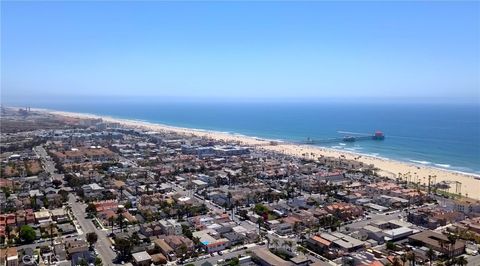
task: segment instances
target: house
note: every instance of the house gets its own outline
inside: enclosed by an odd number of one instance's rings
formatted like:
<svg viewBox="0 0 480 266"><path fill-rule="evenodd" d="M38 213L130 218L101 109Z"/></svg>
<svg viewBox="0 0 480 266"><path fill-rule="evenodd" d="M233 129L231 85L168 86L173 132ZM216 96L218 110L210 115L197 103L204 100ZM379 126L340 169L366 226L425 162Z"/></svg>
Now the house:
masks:
<svg viewBox="0 0 480 266"><path fill-rule="evenodd" d="M69 223L66 223L62 224L57 224L58 229L62 232L62 236L63 235L71 234L76 232L75 226Z"/></svg>
<svg viewBox="0 0 480 266"><path fill-rule="evenodd" d="M142 251L142 252L133 253L132 256L134 264L134 265L139 266L150 266L152 258L146 251Z"/></svg>
<svg viewBox="0 0 480 266"><path fill-rule="evenodd" d="M284 260L276 255L265 249L256 249L254 250L253 251L253 255L254 259L258 262L259 265L266 266L286 266L293 265L293 263Z"/></svg>
<svg viewBox="0 0 480 266"><path fill-rule="evenodd" d="M71 258L71 265L74 266L79 266L83 265L82 262L82 261L87 263L89 265L94 263L95 261L95 257L91 252L87 251L78 251L80 252L75 252L70 254Z"/></svg>
<svg viewBox="0 0 480 266"><path fill-rule="evenodd" d="M0 249L0 265L11 266L18 266L19 264L19 258L17 250L15 247L9 247L11 248L4 249Z"/></svg>
<svg viewBox="0 0 480 266"><path fill-rule="evenodd" d="M79 240L69 239L65 241L65 247L67 251L67 253L71 256L76 253L81 253L87 251L88 251L88 245L86 241L84 240Z"/></svg>
<svg viewBox="0 0 480 266"><path fill-rule="evenodd" d="M176 260L176 255L172 247L171 247L162 239L154 239L154 241L153 241L156 248L158 248L163 255L173 261L174 260Z"/></svg>
<svg viewBox="0 0 480 266"><path fill-rule="evenodd" d="M480 213L480 200L476 200L464 197L457 199L453 202L454 204L454 210L465 214L476 213Z"/></svg>
<svg viewBox="0 0 480 266"><path fill-rule="evenodd" d="M189 253L193 252L194 248L194 244L193 241L183 236L171 235L167 236L163 238L168 245L174 250L177 256L177 257L182 256L184 252Z"/></svg>
<svg viewBox="0 0 480 266"><path fill-rule="evenodd" d="M50 213L47 209L43 208L42 209L36 212L34 212L35 219L37 222L38 223L44 223L51 222L51 217Z"/></svg>
<svg viewBox="0 0 480 266"><path fill-rule="evenodd" d="M415 234L409 237L409 242L414 245L424 246L428 248L432 248L434 250L444 254L449 254L456 256L463 254L465 250L465 242L462 240L456 240L454 244L452 245L449 244L449 240L447 236L443 234L430 230L425 230L425 231Z"/></svg>
<svg viewBox="0 0 480 266"><path fill-rule="evenodd" d="M152 263L156 265L160 265L167 264L167 259L164 255L160 253L156 253L151 255L152 259Z"/></svg>
<svg viewBox="0 0 480 266"><path fill-rule="evenodd" d="M291 224L287 223L280 223L282 224L278 224L275 228L275 232L278 234L283 236L288 235L293 233L293 228Z"/></svg>
<svg viewBox="0 0 480 266"><path fill-rule="evenodd" d="M88 184L84 185L81 187L83 191L85 199L99 199L104 195L102 195L105 189L96 183L91 183L93 184Z"/></svg>
<svg viewBox="0 0 480 266"><path fill-rule="evenodd" d="M199 238L200 243L204 246L207 251L207 252L211 253L221 251L227 248L230 244L228 239L224 238L216 238L211 235L215 235L215 231L211 229L207 229L205 230L193 232L193 236Z"/></svg>
<svg viewBox="0 0 480 266"><path fill-rule="evenodd" d="M114 200L106 200L102 201L99 201L93 202L94 206L95 206L96 212L102 212L108 210L116 210L118 207L118 202Z"/></svg>
<svg viewBox="0 0 480 266"><path fill-rule="evenodd" d="M60 208L55 209L51 210L50 209L51 217L51 218L59 223L65 222L69 220L67 215L64 209Z"/></svg>
<svg viewBox="0 0 480 266"><path fill-rule="evenodd" d="M177 221L173 219L168 219L170 220L163 220L159 221L160 226L163 232L167 235L181 235L182 233L182 227Z"/></svg>

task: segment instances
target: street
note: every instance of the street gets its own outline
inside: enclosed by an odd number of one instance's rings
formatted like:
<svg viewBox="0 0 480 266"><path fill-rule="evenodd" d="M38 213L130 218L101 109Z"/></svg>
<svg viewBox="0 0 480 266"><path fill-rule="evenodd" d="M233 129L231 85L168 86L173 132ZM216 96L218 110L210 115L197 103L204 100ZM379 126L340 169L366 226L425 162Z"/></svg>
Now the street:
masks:
<svg viewBox="0 0 480 266"><path fill-rule="evenodd" d="M95 244L95 248L96 248L101 258L105 265L110 265L114 264L113 261L116 257L116 253L111 249L111 243L107 235L108 231L98 230L94 225L91 220L85 219L85 211L86 205L80 202L76 202L76 198L73 194L69 194L69 204L75 217L77 222L81 229L84 233L78 237L85 239L86 233L93 232L97 233L98 237L97 243Z"/></svg>

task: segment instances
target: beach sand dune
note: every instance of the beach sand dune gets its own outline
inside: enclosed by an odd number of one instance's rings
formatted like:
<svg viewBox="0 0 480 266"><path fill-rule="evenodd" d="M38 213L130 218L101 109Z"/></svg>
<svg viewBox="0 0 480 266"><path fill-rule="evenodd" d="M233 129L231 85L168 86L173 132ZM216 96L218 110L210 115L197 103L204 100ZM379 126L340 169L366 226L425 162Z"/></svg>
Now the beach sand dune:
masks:
<svg viewBox="0 0 480 266"><path fill-rule="evenodd" d="M283 153L294 156L303 157L307 154L309 158L317 158L322 156L355 160L368 165L372 164L379 169L381 174L393 179L410 174L412 180L418 181L421 184L428 184L428 176L435 176L436 182L449 181L457 181L461 183L461 194L475 199L480 199L480 180L478 176L431 167L370 156L366 155L307 145L296 145L279 142L275 145L270 145L272 141L252 137L235 135L227 133L190 129L124 119L120 119L97 115L55 111L40 109L35 110L40 111L47 112L51 114L77 118L101 118L107 122L112 122L121 124L125 126L152 131L168 131L188 135L192 135L219 140L232 141L238 142L250 146L255 146L259 149L263 149ZM455 186L453 186L450 192L455 192Z"/></svg>

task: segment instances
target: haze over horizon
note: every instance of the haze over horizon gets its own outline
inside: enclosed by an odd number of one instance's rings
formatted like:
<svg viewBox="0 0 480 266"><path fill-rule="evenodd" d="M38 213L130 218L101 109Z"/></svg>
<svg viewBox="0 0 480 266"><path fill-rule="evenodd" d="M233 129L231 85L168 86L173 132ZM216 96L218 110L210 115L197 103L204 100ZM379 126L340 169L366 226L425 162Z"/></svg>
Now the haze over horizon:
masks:
<svg viewBox="0 0 480 266"><path fill-rule="evenodd" d="M15 2L1 2L1 100L3 104L26 103L32 104L53 101L84 101L97 97L110 97L119 101L132 98L149 100L160 99L186 101L220 100L271 101L311 101L328 99L358 101L469 102L479 103L480 86L480 4L475 2L207 2Z"/></svg>

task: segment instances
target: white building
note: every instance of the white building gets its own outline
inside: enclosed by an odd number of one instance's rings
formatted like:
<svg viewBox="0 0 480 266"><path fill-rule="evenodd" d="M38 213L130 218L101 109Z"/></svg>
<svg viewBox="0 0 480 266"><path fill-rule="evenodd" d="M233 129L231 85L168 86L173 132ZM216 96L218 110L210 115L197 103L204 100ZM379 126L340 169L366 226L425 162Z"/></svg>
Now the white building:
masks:
<svg viewBox="0 0 480 266"><path fill-rule="evenodd" d="M162 230L166 235L181 235L182 233L182 228L181 224L177 222L178 221L171 219L167 219L169 220L162 220L159 222Z"/></svg>

